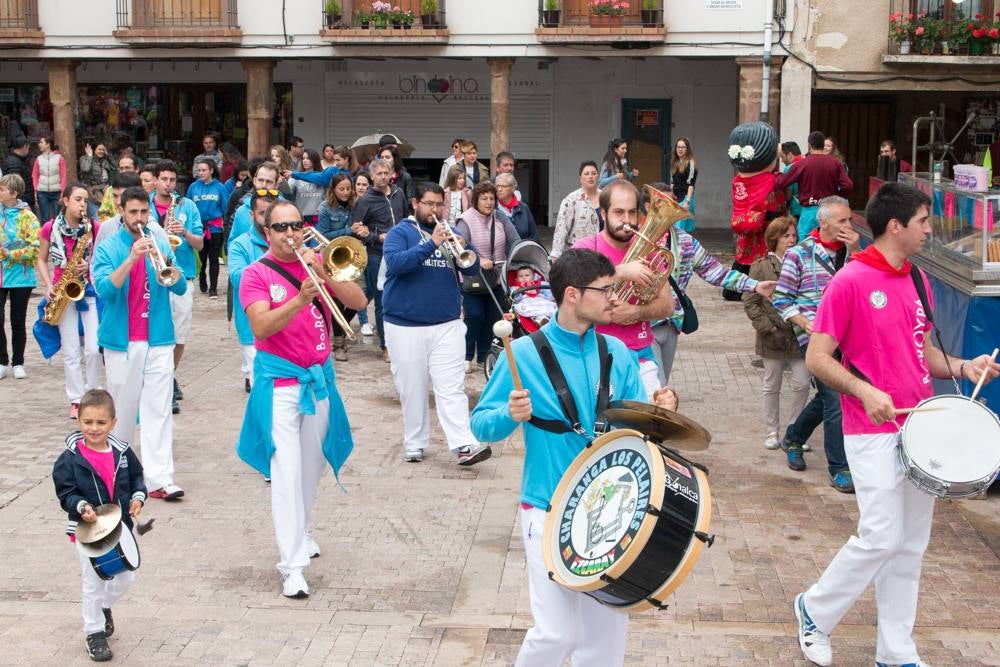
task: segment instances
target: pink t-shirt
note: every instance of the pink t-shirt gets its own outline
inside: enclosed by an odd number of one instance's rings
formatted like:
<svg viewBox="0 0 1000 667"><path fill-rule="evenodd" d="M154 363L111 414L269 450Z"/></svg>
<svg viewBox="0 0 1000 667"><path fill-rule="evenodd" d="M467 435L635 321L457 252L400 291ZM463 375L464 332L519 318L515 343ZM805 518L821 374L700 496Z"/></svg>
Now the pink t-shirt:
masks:
<svg viewBox="0 0 1000 667"><path fill-rule="evenodd" d="M169 203L162 204L154 199L154 206L157 213L157 220L163 221L169 207Z"/></svg>
<svg viewBox="0 0 1000 667"><path fill-rule="evenodd" d="M300 310L282 330L263 340L255 337L254 345L256 349L281 357L304 368L314 365L323 365L330 353L326 321L329 315L324 304L322 312L311 304ZM267 302L272 310L297 296L299 290L271 268L258 261L245 268L240 281L240 302L246 310L251 304L261 301ZM308 278L304 269L298 261L287 263L278 260L269 252L266 257L278 264L294 277L304 283ZM296 379L288 378L275 380L275 387L297 385Z"/></svg>
<svg viewBox="0 0 1000 667"><path fill-rule="evenodd" d="M127 296L128 308L129 341L148 341L149 335L149 311L150 289L145 260L136 262L131 269Z"/></svg>
<svg viewBox="0 0 1000 667"><path fill-rule="evenodd" d="M628 325L615 324L599 325L595 329L601 333L612 336L622 341L630 350L640 350L652 344L654 339L649 321L641 321ZM619 265L627 252L628 248L620 249L609 244L601 233L578 240L572 248L593 250L607 257L615 266Z"/></svg>
<svg viewBox="0 0 1000 667"><path fill-rule="evenodd" d="M932 329L909 273L892 274L856 260L850 262L836 274L824 291L813 327L814 331L828 334L837 340L845 365L849 361L877 388L889 394L897 408L912 407L933 394L932 381L924 354L925 333ZM847 435L895 432L907 415L900 415L896 421L877 426L872 425L859 399L845 394L842 398L843 432ZM920 272L925 284L929 306L933 307L930 285Z"/></svg>
<svg viewBox="0 0 1000 667"><path fill-rule="evenodd" d="M50 243L51 243L52 231L54 220L50 220L42 226L39 233L41 238ZM65 253L67 260L71 257L76 243L76 239L70 238L65 238L64 242L65 246ZM96 240L99 229L99 224L93 220L91 235L91 251L95 240ZM53 265L53 282L56 283L60 280L63 270L61 266ZM88 275L88 281L92 283L92 278ZM49 259L51 265L51 258L46 258Z"/></svg>
<svg viewBox="0 0 1000 667"><path fill-rule="evenodd" d="M81 440L79 444L78 450L81 454L95 470L107 489L108 493L108 497L104 500L105 503L114 501L114 481L116 469L113 453L110 447L105 451L97 451L89 447Z"/></svg>

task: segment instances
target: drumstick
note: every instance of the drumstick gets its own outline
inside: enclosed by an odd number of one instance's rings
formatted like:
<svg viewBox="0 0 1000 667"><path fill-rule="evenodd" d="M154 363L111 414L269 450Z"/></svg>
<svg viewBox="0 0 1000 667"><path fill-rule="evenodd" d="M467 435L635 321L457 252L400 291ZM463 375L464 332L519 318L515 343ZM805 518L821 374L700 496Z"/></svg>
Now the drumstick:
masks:
<svg viewBox="0 0 1000 667"><path fill-rule="evenodd" d="M996 359L997 356L1000 352L1000 348L995 348L993 351L989 361L984 368L981 374L974 390L969 400L974 401L984 383L985 378L989 368Z"/></svg>
<svg viewBox="0 0 1000 667"><path fill-rule="evenodd" d="M515 390L520 391L523 389L510 344L509 338L513 332L513 328L510 322L506 320L499 320L494 324L493 329L494 335L501 339L504 347Z"/></svg>
<svg viewBox="0 0 1000 667"><path fill-rule="evenodd" d="M898 408L894 409L896 414L904 414L924 412L938 411L947 409L943 407L929 406L924 407Z"/></svg>

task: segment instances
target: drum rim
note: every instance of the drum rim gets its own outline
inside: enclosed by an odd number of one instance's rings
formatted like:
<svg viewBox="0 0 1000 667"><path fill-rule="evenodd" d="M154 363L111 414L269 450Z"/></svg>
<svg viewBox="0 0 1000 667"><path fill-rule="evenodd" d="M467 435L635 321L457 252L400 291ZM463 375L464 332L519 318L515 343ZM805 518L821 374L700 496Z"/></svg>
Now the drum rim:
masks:
<svg viewBox="0 0 1000 667"><path fill-rule="evenodd" d="M633 565L641 549L632 549L639 541L643 546L648 542L658 518L644 510L644 516L630 546L618 561L589 581L571 585L560 576L552 551L553 533L558 523L553 517L558 515L553 513L553 500L562 497L570 486L569 482L587 459L589 453L595 451L595 445L599 448L622 437L629 436L638 437L649 450L650 475L652 481L656 475L661 480L665 477L664 465L660 451L654 444L650 443L642 433L633 429L615 429L592 440L574 459L564 473L550 499L542 535L543 547L543 559L550 576L554 581L568 589L580 592L599 590L607 585L601 578L602 574L611 578L618 578ZM649 503L655 507L661 506L665 491L662 484L651 483Z"/></svg>
<svg viewBox="0 0 1000 667"><path fill-rule="evenodd" d="M123 523L122 537L117 546L122 549L122 559L125 564L127 570L132 571L137 570L141 563L141 554L138 543L133 533L129 527ZM136 558L134 565L130 562L121 544L122 541L129 541L134 547Z"/></svg>
<svg viewBox="0 0 1000 667"><path fill-rule="evenodd" d="M925 477L951 485L969 485L978 484L997 476L1000 466L1000 459L996 462L996 466L992 472L975 480L946 480L935 476L919 464L911 454L906 444L907 427L911 420L921 413L909 413L899 429L899 438L898 445L901 464L903 464L906 477L910 480L909 469L913 468L920 471ZM914 407L918 408L943 399L956 399L975 406L993 418L1000 432L1000 417L987 406L981 403L961 394L938 394L922 400ZM965 497L976 493L967 493L960 496L946 493L943 496L918 486L918 488L930 494L943 499ZM910 468L905 467L905 461L909 462Z"/></svg>

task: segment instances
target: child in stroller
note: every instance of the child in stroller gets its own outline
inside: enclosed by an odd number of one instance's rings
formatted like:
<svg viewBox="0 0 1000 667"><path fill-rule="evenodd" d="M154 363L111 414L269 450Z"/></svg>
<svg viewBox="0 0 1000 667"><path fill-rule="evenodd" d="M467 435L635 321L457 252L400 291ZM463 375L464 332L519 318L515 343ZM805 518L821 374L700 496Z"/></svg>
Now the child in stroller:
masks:
<svg viewBox="0 0 1000 667"><path fill-rule="evenodd" d="M516 278L512 285L511 297L513 302L512 312L504 316L508 319L514 319L514 315L531 318L539 326L545 325L554 314L557 307L553 296L542 280L541 276L529 265L522 265L516 269Z"/></svg>

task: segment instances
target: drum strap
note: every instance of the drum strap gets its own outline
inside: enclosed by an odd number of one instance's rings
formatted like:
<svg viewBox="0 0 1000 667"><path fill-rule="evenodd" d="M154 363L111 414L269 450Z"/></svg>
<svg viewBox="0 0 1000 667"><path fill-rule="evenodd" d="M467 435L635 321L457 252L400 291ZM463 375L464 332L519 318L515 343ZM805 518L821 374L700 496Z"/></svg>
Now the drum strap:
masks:
<svg viewBox="0 0 1000 667"><path fill-rule="evenodd" d="M530 338L535 346L554 389L561 408L570 425L560 420L546 420L533 415L529 422L537 428L551 433L562 434L573 432L586 436L588 434L581 424L574 400L560 366L543 331L539 330L531 334ZM613 358L608 352L605 337L596 333L599 357L601 361L601 374L598 392L595 419L595 432L600 433L607 429L603 418L610 399L610 371Z"/></svg>

